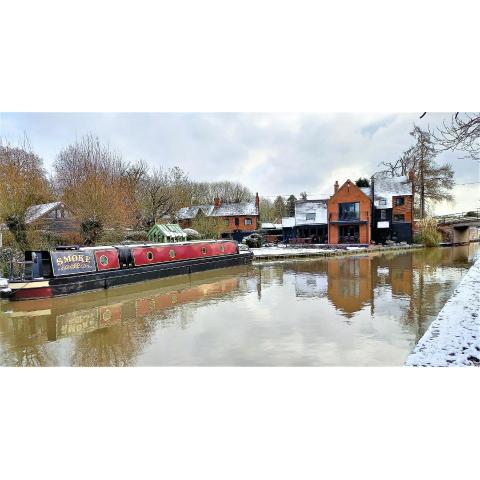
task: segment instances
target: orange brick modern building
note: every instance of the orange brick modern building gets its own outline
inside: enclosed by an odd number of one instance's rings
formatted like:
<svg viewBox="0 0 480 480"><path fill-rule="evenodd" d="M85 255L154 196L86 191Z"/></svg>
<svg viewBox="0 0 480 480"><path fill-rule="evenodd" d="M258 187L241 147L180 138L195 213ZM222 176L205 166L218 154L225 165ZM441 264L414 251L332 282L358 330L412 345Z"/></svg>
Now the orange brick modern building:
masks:
<svg viewBox="0 0 480 480"><path fill-rule="evenodd" d="M369 196L369 189L364 189L365 191L358 187L351 180L347 180L340 188L337 180L334 187L334 193L330 198L327 205L328 219L328 244L351 243L369 244L371 239L371 220L372 204Z"/></svg>
<svg viewBox="0 0 480 480"><path fill-rule="evenodd" d="M296 202L294 224L293 228L294 236L290 242L298 243L297 239L314 244L315 236L308 238L299 238L307 226L311 232L313 227L318 228L324 227L327 234L322 238L323 242L330 244L358 244L383 243L390 241L411 243L413 235L413 195L412 178L396 177L392 178L385 171L372 176L370 187L359 187L349 179L341 186L335 182L333 195L328 199ZM325 202L327 214L323 224L318 224L318 202ZM309 215L316 219L314 224L308 222Z"/></svg>

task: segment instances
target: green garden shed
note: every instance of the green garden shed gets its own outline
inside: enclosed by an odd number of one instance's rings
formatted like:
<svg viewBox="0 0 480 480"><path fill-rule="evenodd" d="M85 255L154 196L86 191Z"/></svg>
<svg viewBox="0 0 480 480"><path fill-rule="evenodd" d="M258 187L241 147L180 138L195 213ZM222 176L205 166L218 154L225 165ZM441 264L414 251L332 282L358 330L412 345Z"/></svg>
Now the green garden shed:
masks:
<svg viewBox="0 0 480 480"><path fill-rule="evenodd" d="M154 224L147 234L148 240L152 242L162 243L177 242L186 241L187 235L178 224Z"/></svg>

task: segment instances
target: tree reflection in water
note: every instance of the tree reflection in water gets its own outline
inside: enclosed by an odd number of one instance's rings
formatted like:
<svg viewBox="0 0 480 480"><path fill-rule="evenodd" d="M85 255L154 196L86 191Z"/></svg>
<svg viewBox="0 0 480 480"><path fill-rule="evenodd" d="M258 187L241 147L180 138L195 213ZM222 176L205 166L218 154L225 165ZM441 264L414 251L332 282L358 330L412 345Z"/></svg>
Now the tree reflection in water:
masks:
<svg viewBox="0 0 480 480"><path fill-rule="evenodd" d="M357 349L376 347L383 358L389 358L384 349L394 348L395 358L402 358L420 337L446 301L472 262L472 247L421 250L403 253L356 255L337 258L264 263L258 265L180 277L69 297L33 302L2 302L0 317L0 365L39 366L65 364L79 366L128 366L137 364L149 352L147 364L175 364L175 359L184 364L217 364L324 364L354 364L360 359L369 365L368 351L358 357Z"/></svg>

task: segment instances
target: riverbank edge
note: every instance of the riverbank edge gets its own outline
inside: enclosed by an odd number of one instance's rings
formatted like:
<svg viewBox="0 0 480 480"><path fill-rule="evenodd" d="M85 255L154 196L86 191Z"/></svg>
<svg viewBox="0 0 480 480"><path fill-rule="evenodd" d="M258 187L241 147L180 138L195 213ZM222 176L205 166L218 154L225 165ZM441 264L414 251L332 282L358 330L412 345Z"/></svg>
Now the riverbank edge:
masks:
<svg viewBox="0 0 480 480"><path fill-rule="evenodd" d="M309 259L316 258L329 257L348 256L362 254L379 253L400 251L407 250L417 250L427 248L422 245L403 245L405 246L379 247L375 247L361 248L353 250L339 250L325 251L319 252L290 254L274 255L276 254L268 255L255 255L254 249L251 250L254 252L253 262L259 261L280 260L288 260L300 258Z"/></svg>
<svg viewBox="0 0 480 480"><path fill-rule="evenodd" d="M417 366L425 367L446 366L480 366L480 258L474 264L463 278L449 299L405 361L405 365L410 367Z"/></svg>

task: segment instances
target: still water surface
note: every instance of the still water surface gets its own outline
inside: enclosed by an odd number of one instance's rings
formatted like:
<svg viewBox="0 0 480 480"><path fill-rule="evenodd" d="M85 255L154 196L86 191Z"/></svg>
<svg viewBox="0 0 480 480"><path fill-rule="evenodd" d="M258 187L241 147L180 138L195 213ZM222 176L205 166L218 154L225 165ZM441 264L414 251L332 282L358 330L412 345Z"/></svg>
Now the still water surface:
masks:
<svg viewBox="0 0 480 480"><path fill-rule="evenodd" d="M1 302L0 307L0 365L44 366L215 365L260 365L277 366L304 365L333 366L402 365L407 355L447 300L480 251L476 243L469 246L339 258L263 263L219 270L61 298L23 302Z"/></svg>

